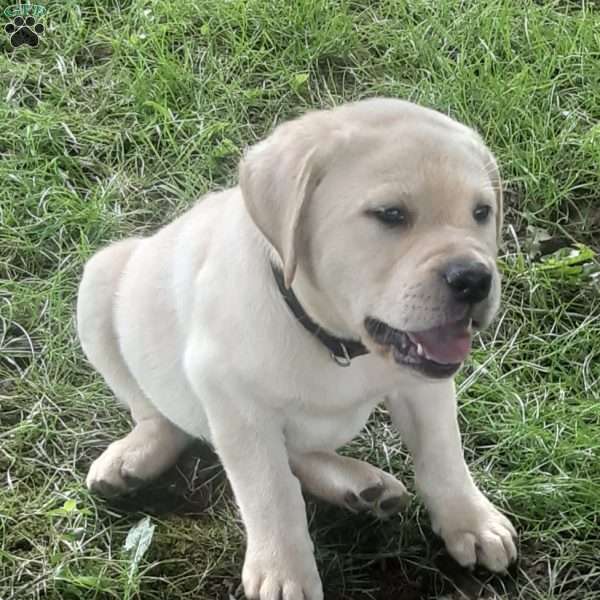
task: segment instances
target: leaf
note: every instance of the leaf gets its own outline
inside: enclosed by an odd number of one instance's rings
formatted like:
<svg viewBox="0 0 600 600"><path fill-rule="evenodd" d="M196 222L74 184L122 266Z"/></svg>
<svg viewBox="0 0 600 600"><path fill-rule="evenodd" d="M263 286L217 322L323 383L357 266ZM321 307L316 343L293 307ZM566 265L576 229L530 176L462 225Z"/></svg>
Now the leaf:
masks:
<svg viewBox="0 0 600 600"><path fill-rule="evenodd" d="M143 557L147 551L151 543L155 527L151 522L149 517L145 517L129 530L124 546L124 551L132 554L129 570L129 579L131 580L135 574Z"/></svg>
<svg viewBox="0 0 600 600"><path fill-rule="evenodd" d="M76 500L72 499L66 500L62 508L65 513L69 513L73 512L77 510L77 504Z"/></svg>
<svg viewBox="0 0 600 600"><path fill-rule="evenodd" d="M535 265L536 270L545 272L554 276L569 279L579 280L592 279L600 268L596 260L596 254L592 249L583 244L576 244L575 247L563 248L552 254L542 259L542 262Z"/></svg>
<svg viewBox="0 0 600 600"><path fill-rule="evenodd" d="M74 514L80 514L85 515L89 514L89 510L85 508L78 508L76 499L69 499L64 502L62 507L48 511L46 515L50 516L65 517Z"/></svg>
<svg viewBox="0 0 600 600"><path fill-rule="evenodd" d="M293 79L292 84L295 90L299 89L308 81L309 75L308 73L298 73L294 75Z"/></svg>
<svg viewBox="0 0 600 600"><path fill-rule="evenodd" d="M213 156L219 158L223 158L237 153L238 149L234 142L226 138L224 138L212 152Z"/></svg>

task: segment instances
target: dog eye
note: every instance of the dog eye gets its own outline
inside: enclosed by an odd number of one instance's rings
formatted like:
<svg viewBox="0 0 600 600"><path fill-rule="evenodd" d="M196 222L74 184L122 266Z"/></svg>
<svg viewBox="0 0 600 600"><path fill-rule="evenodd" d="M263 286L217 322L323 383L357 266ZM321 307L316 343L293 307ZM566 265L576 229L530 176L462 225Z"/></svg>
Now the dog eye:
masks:
<svg viewBox="0 0 600 600"><path fill-rule="evenodd" d="M370 210L367 212L381 222L391 227L408 225L410 220L410 215L406 209L399 207L389 207L387 208L379 208Z"/></svg>
<svg viewBox="0 0 600 600"><path fill-rule="evenodd" d="M488 221L491 211L491 207L488 205L480 205L475 208L473 212L473 217L477 223L483 224Z"/></svg>

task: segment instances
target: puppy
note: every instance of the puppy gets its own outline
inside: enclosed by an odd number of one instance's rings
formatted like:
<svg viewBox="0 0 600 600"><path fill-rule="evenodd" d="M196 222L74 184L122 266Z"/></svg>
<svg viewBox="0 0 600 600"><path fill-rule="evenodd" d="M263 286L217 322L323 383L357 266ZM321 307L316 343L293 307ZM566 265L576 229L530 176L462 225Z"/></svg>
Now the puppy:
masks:
<svg viewBox="0 0 600 600"><path fill-rule="evenodd" d="M124 493L169 469L193 436L213 444L229 477L247 532L247 548L242 577L246 596L253 599L316 600L324 598L309 536L301 487L318 497L351 510L369 510L382 518L398 512L409 496L402 483L372 465L336 454L336 450L358 434L374 407L383 401L415 463L416 487L451 555L465 567L480 563L494 571L503 571L516 556L515 532L509 521L478 490L463 459L453 378L470 351L472 332L489 324L499 306L500 278L494 262L502 219L501 184L495 160L476 132L435 111L396 99L372 99L308 114L282 125L247 152L240 166L240 186L206 196L193 208L149 238L123 240L99 251L86 265L78 296L78 329L84 352L120 401L130 409L135 425L127 436L113 443L92 465L86 483L91 490L106 496Z"/></svg>

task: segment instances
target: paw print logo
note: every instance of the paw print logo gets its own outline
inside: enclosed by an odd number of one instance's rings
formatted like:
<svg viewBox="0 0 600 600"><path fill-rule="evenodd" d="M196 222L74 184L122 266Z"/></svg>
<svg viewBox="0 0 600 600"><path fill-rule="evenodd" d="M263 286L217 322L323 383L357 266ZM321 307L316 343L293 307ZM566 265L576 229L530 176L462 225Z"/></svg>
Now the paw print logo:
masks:
<svg viewBox="0 0 600 600"><path fill-rule="evenodd" d="M5 25L5 31L9 36L11 45L16 48L25 44L33 47L37 47L39 42L39 37L44 34L45 27L40 23L36 23L36 19L32 16L23 17L17 16L12 22Z"/></svg>

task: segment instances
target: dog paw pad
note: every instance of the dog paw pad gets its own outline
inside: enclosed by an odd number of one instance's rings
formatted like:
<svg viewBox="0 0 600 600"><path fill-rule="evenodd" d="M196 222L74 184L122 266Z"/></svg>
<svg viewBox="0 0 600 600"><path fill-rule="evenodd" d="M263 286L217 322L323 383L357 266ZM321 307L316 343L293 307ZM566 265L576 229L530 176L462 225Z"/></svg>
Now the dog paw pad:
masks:
<svg viewBox="0 0 600 600"><path fill-rule="evenodd" d="M384 490L383 485L376 485L378 486L373 486L365 489L360 492L360 497L366 502L373 502L379 498L382 494Z"/></svg>

